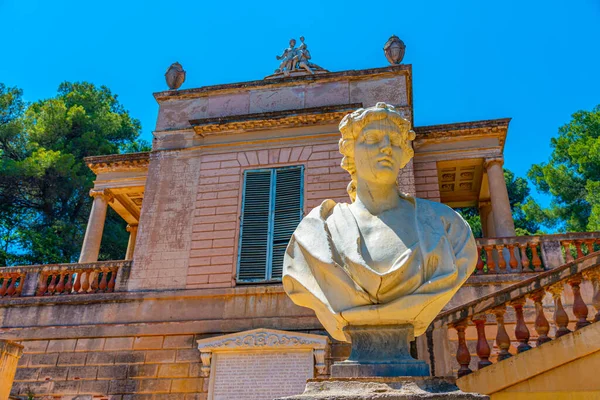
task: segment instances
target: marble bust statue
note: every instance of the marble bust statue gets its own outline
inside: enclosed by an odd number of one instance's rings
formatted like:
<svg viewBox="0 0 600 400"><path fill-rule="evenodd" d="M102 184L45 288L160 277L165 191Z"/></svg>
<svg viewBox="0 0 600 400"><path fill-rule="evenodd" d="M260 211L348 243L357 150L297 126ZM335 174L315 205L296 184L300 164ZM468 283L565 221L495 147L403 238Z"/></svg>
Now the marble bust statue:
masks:
<svg viewBox="0 0 600 400"><path fill-rule="evenodd" d="M408 343L423 332L474 270L477 258L475 241L468 225L455 211L443 204L413 197L401 192L397 185L398 174L413 157L412 141L416 136L409 123L391 104L379 103L373 107L358 110L345 116L339 126L342 136L338 146L343 157L342 166L352 176L348 189L352 204L326 200L303 219L292 236L285 255L283 269L283 287L294 303L314 310L319 320L334 339L353 343L350 362L390 363L413 360L408 354ZM367 372L373 375L413 374L408 371L387 368L383 371ZM427 375L429 370L422 369L413 375ZM382 348L374 350L372 341L377 341Z"/></svg>

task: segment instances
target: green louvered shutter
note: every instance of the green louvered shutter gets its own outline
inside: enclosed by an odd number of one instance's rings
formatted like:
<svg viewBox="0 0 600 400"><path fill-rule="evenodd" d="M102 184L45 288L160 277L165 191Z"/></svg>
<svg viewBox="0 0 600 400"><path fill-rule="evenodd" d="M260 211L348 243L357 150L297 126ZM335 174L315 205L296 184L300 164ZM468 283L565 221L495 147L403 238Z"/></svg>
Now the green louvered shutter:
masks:
<svg viewBox="0 0 600 400"><path fill-rule="evenodd" d="M303 167L295 167L291 168L279 169L275 171L275 195L273 219L274 219L273 228L271 279L275 279L280 280L282 276L283 258L291 236L302 219L303 209L302 200L303 190L302 185Z"/></svg>
<svg viewBox="0 0 600 400"><path fill-rule="evenodd" d="M281 280L284 253L291 236L302 218L303 206L303 166L284 168L246 171L244 177L244 183L239 252L238 271L237 280L243 282Z"/></svg>
<svg viewBox="0 0 600 400"><path fill-rule="evenodd" d="M266 280L266 262L268 257L270 200L271 184L271 170L262 170L260 171L246 171L245 175L241 222L238 279L242 281Z"/></svg>

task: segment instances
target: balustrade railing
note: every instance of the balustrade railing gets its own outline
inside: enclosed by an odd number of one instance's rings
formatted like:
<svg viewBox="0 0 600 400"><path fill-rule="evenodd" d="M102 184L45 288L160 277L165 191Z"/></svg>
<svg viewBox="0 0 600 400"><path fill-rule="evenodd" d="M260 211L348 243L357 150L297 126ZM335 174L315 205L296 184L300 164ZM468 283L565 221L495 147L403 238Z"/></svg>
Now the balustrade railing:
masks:
<svg viewBox="0 0 600 400"><path fill-rule="evenodd" d="M495 359L499 362L512 356L510 352L511 341L505 326L504 318L508 307L513 308L516 320L514 336L519 343L516 352L521 353L532 348L530 341L530 332L525 321L523 309L528 301L532 302L535 309L534 328L537 334L536 347L552 340L549 336L550 324L544 312L543 301L548 294L552 297L554 304L554 314L552 319L555 326L554 339L569 333L571 329L578 330L594 322L600 321L600 251L581 256L577 259L561 266L541 273L521 282L442 313L434 321L433 328L440 328L445 325L455 329L458 337L458 347L456 353L456 359L459 365L458 376L464 376L473 372L470 368L471 355L466 343L465 330L471 323L475 325L477 336L476 353L479 360L476 368L480 369L492 364L490 360L491 349L486 336L485 324L490 322L496 324L496 344L499 349ZM562 294L565 285L570 285L573 295L572 311L577 319L575 326L569 328L569 319L562 302ZM593 289L591 303L597 312L591 321L588 318L589 310L581 294L580 285L585 280L591 282Z"/></svg>
<svg viewBox="0 0 600 400"><path fill-rule="evenodd" d="M101 262L74 264L62 264L22 266L0 268L0 297L41 296L70 295L92 293L109 293L114 291L117 283L118 274L128 273L131 266L131 261L105 261Z"/></svg>
<svg viewBox="0 0 600 400"><path fill-rule="evenodd" d="M476 267L475 275L489 274L538 272L555 268L591 253L600 248L600 232L585 233L574 233L547 235L511 237L505 238L482 238L476 239L479 258Z"/></svg>

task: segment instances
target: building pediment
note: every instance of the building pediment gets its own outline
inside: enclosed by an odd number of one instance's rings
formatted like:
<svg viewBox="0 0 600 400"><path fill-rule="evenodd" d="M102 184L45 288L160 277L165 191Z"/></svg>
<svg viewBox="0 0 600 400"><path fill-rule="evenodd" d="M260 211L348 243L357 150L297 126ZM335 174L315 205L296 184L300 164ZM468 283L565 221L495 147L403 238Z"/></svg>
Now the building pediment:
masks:
<svg viewBox="0 0 600 400"><path fill-rule="evenodd" d="M201 352L248 350L293 349L325 349L328 338L324 336L260 328L260 329L251 330L205 339L197 340L198 348Z"/></svg>

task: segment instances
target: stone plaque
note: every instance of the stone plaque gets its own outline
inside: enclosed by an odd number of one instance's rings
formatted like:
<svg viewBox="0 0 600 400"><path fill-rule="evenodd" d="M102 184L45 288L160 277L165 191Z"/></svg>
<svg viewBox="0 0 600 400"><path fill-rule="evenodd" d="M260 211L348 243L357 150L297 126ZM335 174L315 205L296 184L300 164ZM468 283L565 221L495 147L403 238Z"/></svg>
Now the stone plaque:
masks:
<svg viewBox="0 0 600 400"><path fill-rule="evenodd" d="M197 341L202 363L202 376L209 377L208 400L271 400L275 398L303 393L307 379L315 377L315 372L319 375L326 375L325 352L328 340L326 336L259 328L257 329L204 339Z"/></svg>
<svg viewBox="0 0 600 400"><path fill-rule="evenodd" d="M297 351L269 351L229 352L215 353L211 374L211 382L209 392L213 400L231 400L235 399L252 400L271 400L275 398L300 394L304 391L307 379L313 378L313 354L311 350L299 350Z"/></svg>

